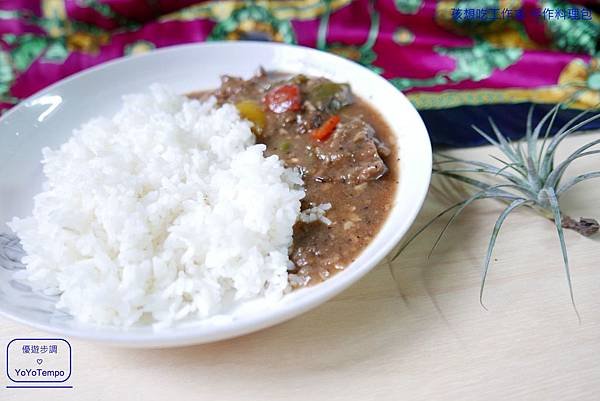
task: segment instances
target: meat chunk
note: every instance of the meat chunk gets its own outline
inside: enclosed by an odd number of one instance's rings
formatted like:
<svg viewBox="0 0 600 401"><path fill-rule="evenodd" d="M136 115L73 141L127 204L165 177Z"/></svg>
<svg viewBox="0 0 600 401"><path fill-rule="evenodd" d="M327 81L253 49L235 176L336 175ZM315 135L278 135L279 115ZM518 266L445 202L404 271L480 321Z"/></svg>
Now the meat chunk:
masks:
<svg viewBox="0 0 600 401"><path fill-rule="evenodd" d="M377 179L384 175L388 169L381 157L380 152L384 155L389 154L389 149L375 137L374 129L361 119L355 118L340 124L330 138L316 146L314 150L316 157L321 161L311 174L316 180L327 182L339 182L357 184Z"/></svg>
<svg viewBox="0 0 600 401"><path fill-rule="evenodd" d="M261 69L257 75L253 79L247 80L240 78L226 75L221 77L222 85L213 93L219 103L222 104L227 102L234 103L241 100L252 99L261 99L264 93L269 86L268 82L266 79L266 73Z"/></svg>

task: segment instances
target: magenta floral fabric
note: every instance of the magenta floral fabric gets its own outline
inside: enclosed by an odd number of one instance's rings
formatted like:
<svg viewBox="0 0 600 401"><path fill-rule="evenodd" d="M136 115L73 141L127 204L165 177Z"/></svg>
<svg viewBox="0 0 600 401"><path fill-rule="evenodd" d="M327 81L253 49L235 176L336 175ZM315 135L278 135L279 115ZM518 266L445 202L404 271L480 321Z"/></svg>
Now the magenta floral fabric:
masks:
<svg viewBox="0 0 600 401"><path fill-rule="evenodd" d="M1 0L0 5L0 110L6 111L21 100L50 84L76 72L111 59L151 51L157 48L185 43L227 40L268 40L310 46L347 57L382 75L407 95L423 116L434 142L443 145L468 145L481 143L469 126L474 123L484 125L488 115L494 118L510 136L520 136L525 113L531 103L537 103L536 114L540 114L558 102L566 102L568 108L562 116L567 119L578 110L589 108L600 103L600 20L597 1L523 0L287 0L276 1L112 0Z"/></svg>

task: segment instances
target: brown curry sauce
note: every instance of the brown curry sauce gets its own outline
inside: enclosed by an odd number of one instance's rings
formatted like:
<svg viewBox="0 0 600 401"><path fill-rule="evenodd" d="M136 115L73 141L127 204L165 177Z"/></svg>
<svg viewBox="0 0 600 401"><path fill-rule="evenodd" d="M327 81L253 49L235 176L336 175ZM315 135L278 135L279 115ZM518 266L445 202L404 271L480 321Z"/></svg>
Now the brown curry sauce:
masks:
<svg viewBox="0 0 600 401"><path fill-rule="evenodd" d="M289 167L298 167L303 174L306 195L302 202L302 210L330 202L332 206L325 216L332 222L328 225L318 221L310 223L298 222L294 227L293 244L290 257L296 267L289 271L290 284L295 287L313 284L324 280L353 262L376 235L386 219L393 201L398 181L396 144L392 132L378 112L365 101L352 94L349 86L337 84L322 78L295 76L261 71L258 75L248 80L225 76L221 87L215 91L191 93L189 97L204 98L209 94L214 95L219 103L232 103L249 102L256 108L262 120L255 122L256 142L266 144L266 155L276 155ZM268 102L276 90L281 87L301 101L273 105ZM339 122L331 135L321 141L314 139L314 132L328 122L333 115ZM314 92L325 96L315 98ZM333 87L337 92L331 97ZM298 89L290 88L294 84Z"/></svg>

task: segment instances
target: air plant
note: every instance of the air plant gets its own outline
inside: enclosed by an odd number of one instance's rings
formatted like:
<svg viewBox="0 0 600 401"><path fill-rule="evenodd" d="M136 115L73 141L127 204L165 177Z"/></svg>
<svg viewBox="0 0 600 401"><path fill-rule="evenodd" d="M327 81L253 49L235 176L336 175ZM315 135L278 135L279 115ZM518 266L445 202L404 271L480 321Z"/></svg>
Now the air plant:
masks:
<svg viewBox="0 0 600 401"><path fill-rule="evenodd" d="M576 312L567 251L563 228L573 229L583 235L589 236L597 232L599 228L597 220L583 218L578 222L564 215L560 208L559 197L577 184L586 180L600 177L600 171L593 171L563 181L563 176L568 166L577 159L600 153L600 150L589 150L600 143L600 139L593 140L577 149L562 162L555 164L555 153L562 141L575 131L600 117L600 113L584 118L591 113L591 109L582 112L562 126L552 138L550 134L561 103L552 108L533 128L533 106L528 112L525 135L523 141L513 142L504 135L490 117L489 122L493 134L488 134L476 126L472 126L481 136L502 152L504 159L492 156L500 165L498 166L478 161L465 160L442 154L437 155L433 169L434 173L468 185L477 191L466 199L451 206L441 212L416 232L395 254L394 259L418 236L438 219L453 211L449 219L439 234L430 252L430 256L438 245L447 229L466 207L478 200L487 199L499 200L508 205L500 214L492 231L484 261L479 296L480 305L485 308L482 301L485 283L493 250L502 225L510 213L523 206L531 208L543 216L553 221L558 234L571 301ZM479 179L482 176L494 177L494 182L490 183Z"/></svg>

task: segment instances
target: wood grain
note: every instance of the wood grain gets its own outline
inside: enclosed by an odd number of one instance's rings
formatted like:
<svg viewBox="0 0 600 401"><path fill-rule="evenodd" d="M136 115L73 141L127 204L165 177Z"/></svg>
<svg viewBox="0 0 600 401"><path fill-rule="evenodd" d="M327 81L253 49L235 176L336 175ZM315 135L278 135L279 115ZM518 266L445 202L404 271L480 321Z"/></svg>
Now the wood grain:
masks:
<svg viewBox="0 0 600 401"><path fill-rule="evenodd" d="M492 227L502 205L491 201L475 205L458 221L430 259L426 258L440 224L411 245L395 263L384 262L353 287L326 304L294 320L245 337L209 345L163 350L126 350L73 340L73 390L16 390L0 388L0 400L205 400L515 400L599 400L600 392L600 242L568 231L567 237L576 301L583 321L579 324L569 299L556 233L550 223L523 209L508 219L499 237L484 296L487 311L479 305L478 296L482 259ZM588 181L564 197L564 210L574 217L600 217L600 181ZM0 339L7 343L13 338L43 336L41 332L0 319ZM449 200L432 190L416 226L423 224ZM575 136L564 143L560 156L600 133ZM589 158L572 166L569 175L600 166L599 159ZM452 151L461 156L485 159L490 148Z"/></svg>

